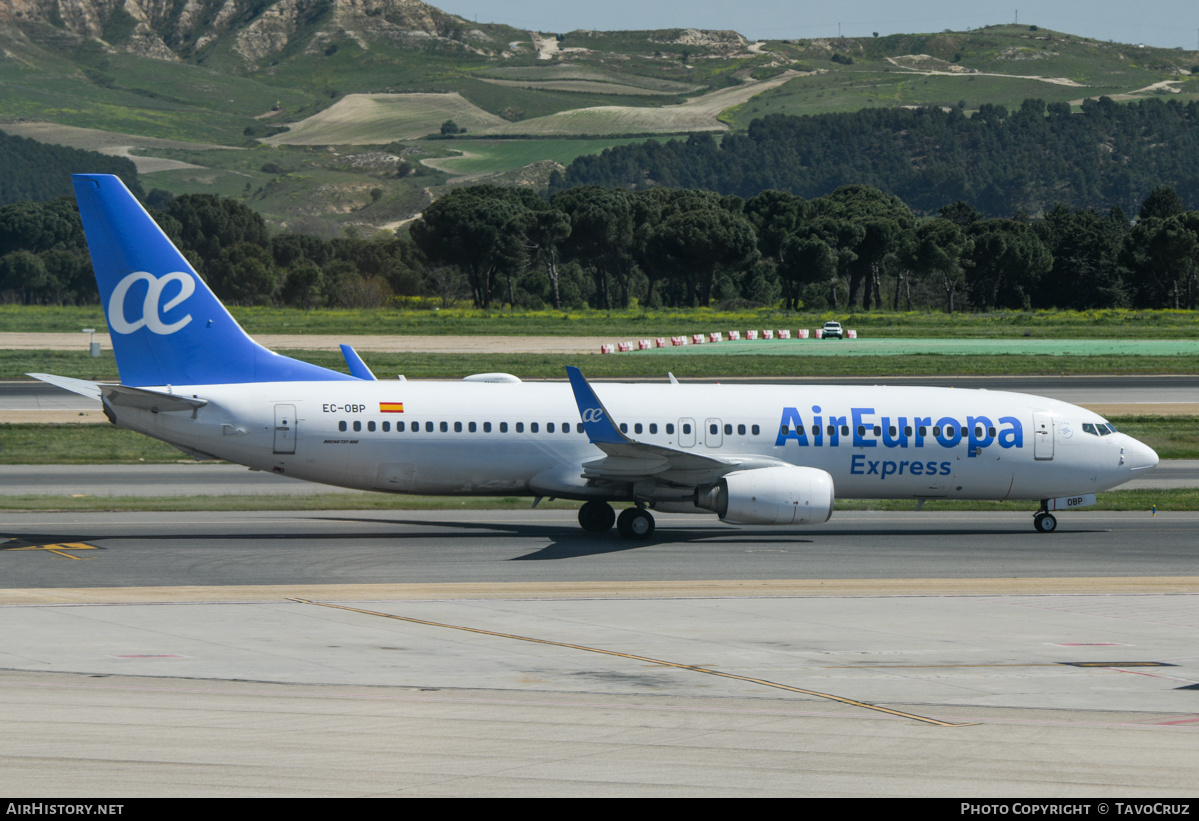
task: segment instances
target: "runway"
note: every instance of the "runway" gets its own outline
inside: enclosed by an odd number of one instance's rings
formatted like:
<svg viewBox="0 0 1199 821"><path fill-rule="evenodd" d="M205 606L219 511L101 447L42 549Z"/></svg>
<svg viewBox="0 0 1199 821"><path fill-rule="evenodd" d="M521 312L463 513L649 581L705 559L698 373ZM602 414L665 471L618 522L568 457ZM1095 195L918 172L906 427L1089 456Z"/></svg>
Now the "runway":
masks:
<svg viewBox="0 0 1199 821"><path fill-rule="evenodd" d="M734 529L699 517L663 516L655 539L641 545L583 534L567 512L448 513L0 514L0 669L5 744L0 753L0 791L10 795L703 795L1190 796L1199 755L1199 656L1193 651L1199 604L1193 545L1199 514L1074 514L1053 535L1034 534L1024 514L845 513L817 529Z"/></svg>

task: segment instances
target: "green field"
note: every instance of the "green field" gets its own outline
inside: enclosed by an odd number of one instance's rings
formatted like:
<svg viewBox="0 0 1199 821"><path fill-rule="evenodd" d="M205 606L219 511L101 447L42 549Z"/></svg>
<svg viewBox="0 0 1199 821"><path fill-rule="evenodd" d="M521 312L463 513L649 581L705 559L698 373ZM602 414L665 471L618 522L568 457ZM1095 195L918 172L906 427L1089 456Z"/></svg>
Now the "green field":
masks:
<svg viewBox="0 0 1199 821"><path fill-rule="evenodd" d="M310 311L289 308L231 307L230 311L249 334L441 335L610 336L613 342L643 338L766 328L815 329L831 318L859 331L861 343L872 338L945 339L1199 339L1199 313L1184 310L1010 311L971 314L931 312L792 313L771 309L720 312L709 309L527 311L523 310L425 309L325 309ZM0 332L76 332L85 327L105 327L101 306L0 306Z"/></svg>
<svg viewBox="0 0 1199 821"><path fill-rule="evenodd" d="M498 173L535 162L550 160L567 165L579 156L601 152L605 149L638 141L634 138L598 139L490 140L476 139L447 144L452 151L461 152L460 156L427 161L427 165L450 174L475 176Z"/></svg>

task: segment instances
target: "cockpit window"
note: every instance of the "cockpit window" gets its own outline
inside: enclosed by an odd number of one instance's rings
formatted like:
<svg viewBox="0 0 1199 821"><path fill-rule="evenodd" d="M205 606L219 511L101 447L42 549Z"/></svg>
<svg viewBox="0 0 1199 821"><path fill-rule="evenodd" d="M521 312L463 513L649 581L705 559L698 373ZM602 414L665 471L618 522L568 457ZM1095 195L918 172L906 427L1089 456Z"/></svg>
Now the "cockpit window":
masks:
<svg viewBox="0 0 1199 821"><path fill-rule="evenodd" d="M1092 423L1084 423L1082 426L1082 430L1086 433L1097 436L1099 435L1095 425Z"/></svg>

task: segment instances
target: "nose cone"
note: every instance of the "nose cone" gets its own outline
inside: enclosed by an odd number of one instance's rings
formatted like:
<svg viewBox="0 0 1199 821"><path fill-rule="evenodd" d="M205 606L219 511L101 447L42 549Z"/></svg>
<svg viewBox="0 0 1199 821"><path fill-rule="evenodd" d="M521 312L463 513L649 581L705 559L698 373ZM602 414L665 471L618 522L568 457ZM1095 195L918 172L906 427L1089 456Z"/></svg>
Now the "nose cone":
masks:
<svg viewBox="0 0 1199 821"><path fill-rule="evenodd" d="M1124 448L1124 456L1126 465L1131 472L1138 472L1148 470L1158 466L1159 458L1156 452L1147 445L1129 436Z"/></svg>

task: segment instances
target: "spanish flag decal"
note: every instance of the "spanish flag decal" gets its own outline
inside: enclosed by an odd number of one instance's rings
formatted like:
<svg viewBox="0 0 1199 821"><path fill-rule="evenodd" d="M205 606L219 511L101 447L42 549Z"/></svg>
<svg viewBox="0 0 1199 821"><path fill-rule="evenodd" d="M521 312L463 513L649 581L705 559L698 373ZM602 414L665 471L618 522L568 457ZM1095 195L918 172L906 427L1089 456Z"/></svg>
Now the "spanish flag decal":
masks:
<svg viewBox="0 0 1199 821"><path fill-rule="evenodd" d="M403 402L380 402L379 407L379 411L382 413L403 413Z"/></svg>

